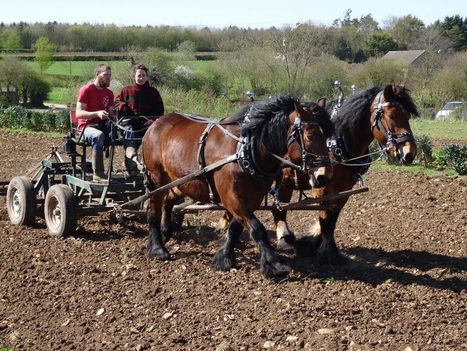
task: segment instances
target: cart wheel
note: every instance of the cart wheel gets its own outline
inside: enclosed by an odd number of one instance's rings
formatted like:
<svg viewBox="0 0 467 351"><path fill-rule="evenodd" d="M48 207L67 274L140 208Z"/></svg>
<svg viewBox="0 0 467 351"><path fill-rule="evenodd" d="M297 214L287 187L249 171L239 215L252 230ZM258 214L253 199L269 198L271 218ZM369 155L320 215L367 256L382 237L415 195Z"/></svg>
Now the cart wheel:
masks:
<svg viewBox="0 0 467 351"><path fill-rule="evenodd" d="M50 235L61 239L64 235L72 234L76 228L77 221L76 210L76 202L73 191L67 186L63 184L55 184L47 192L44 204L44 215L46 224Z"/></svg>
<svg viewBox="0 0 467 351"><path fill-rule="evenodd" d="M36 195L32 181L29 177L23 176L16 176L10 182L7 191L7 210L11 223L18 225L30 225L34 224L36 204Z"/></svg>

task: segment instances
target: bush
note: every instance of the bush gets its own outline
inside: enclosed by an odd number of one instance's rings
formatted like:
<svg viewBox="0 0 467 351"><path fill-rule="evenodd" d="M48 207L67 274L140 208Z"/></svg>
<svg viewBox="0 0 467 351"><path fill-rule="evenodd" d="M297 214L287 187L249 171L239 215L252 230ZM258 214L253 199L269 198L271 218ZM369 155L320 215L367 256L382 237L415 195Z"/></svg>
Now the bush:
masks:
<svg viewBox="0 0 467 351"><path fill-rule="evenodd" d="M19 128L23 127L23 123L27 120L28 116L28 111L24 107L20 106L11 106L0 110L0 127L13 128Z"/></svg>
<svg viewBox="0 0 467 351"><path fill-rule="evenodd" d="M45 100L47 100L48 94L50 93L51 89L50 85L45 81L37 77L30 81L28 89L29 93L30 103L33 106L42 107Z"/></svg>
<svg viewBox="0 0 467 351"><path fill-rule="evenodd" d="M422 136L417 136L416 135L415 140L417 147L419 159L423 160L423 163L425 167L430 167L428 166L432 163L433 157L433 145L431 141L428 136L424 135L420 135Z"/></svg>
<svg viewBox="0 0 467 351"><path fill-rule="evenodd" d="M447 166L451 167L460 175L467 175L467 146L465 145L461 147L457 144L444 144L441 150L442 152L442 158L444 162Z"/></svg>
<svg viewBox="0 0 467 351"><path fill-rule="evenodd" d="M67 111L58 111L46 110L42 112L33 112L28 110L21 106L12 106L7 108L0 108L0 127L17 129L22 128L37 131L54 131L63 132L69 129L69 120Z"/></svg>

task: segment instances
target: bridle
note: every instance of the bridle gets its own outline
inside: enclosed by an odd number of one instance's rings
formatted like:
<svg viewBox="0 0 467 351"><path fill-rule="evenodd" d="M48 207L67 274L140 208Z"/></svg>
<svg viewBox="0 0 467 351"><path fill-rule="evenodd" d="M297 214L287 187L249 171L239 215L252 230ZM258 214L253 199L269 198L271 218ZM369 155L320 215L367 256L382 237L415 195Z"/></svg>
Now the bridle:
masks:
<svg viewBox="0 0 467 351"><path fill-rule="evenodd" d="M328 155L318 155L307 151L305 147L304 132L302 126L305 124L309 126L314 126L321 129L320 125L316 122L302 122L301 116L298 116L295 120L290 132L287 138L287 147L290 147L291 144L296 143L298 146L301 156L301 165L299 166L299 170L306 172L310 175L314 169L327 166L331 164Z"/></svg>
<svg viewBox="0 0 467 351"><path fill-rule="evenodd" d="M402 147L404 143L409 142L414 142L415 140L413 136L410 132L398 133L393 132L385 128L382 121L385 117L383 107L388 106L390 102L382 102L383 91L380 91L376 96L373 104L374 110L374 118L371 124L371 131L373 132L374 128L378 129L382 133L386 139L386 143L385 145L379 142L378 141L379 146L387 151L391 148L395 146L397 160L401 160L403 157Z"/></svg>

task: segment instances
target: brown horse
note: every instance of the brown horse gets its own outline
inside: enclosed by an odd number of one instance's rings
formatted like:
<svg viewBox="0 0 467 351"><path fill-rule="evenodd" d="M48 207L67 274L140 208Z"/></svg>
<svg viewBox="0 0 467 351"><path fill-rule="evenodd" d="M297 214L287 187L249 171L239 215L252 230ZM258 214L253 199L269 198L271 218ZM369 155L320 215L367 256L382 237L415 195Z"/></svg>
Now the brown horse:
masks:
<svg viewBox="0 0 467 351"><path fill-rule="evenodd" d="M323 106L315 105L309 109L303 109L295 98L287 96L271 99L248 110L248 119L243 124L233 123L229 124L211 123L207 126L199 121L177 113L170 113L159 118L147 131L143 139L142 149L149 189L152 191L178 180L187 179L176 186L176 196L184 195L201 202L215 202L221 204L233 217L228 228L226 241L214 257L213 263L216 270L227 271L235 265L234 247L243 229L247 229L259 248L261 271L268 277L280 276L287 273L289 268L278 259L269 241L266 230L254 214L274 179L281 176L285 156L299 168L315 178L318 186L323 185L332 175L326 144L326 137L317 121L316 115L328 115ZM148 209L149 234L148 256L161 260L167 260L171 257L165 246L163 237L170 233L170 212L173 205L169 190L165 186L164 191L151 193ZM208 171L199 173L199 169L211 167ZM196 175L191 179L190 174Z"/></svg>
<svg viewBox="0 0 467 351"><path fill-rule="evenodd" d="M368 169L371 162L369 154L369 145L375 139L383 150L399 162L405 164L410 164L416 156L416 146L409 123L411 115L418 116L418 111L409 94L408 90L403 86L388 85L382 90L376 87L367 90L347 100L332 119L335 129L335 134L328 143L330 151L330 156L334 163L333 176L330 183L320 190L320 195L329 195L351 189ZM320 262L337 263L345 262L345 258L340 253L335 243L334 232L340 212L348 200L348 196L329 202L328 209L319 211L319 221L314 227L314 231L311 236L305 236L297 240L286 224L286 212L273 211L276 229L278 244L283 247L292 243L298 254L309 255L315 252ZM285 185L281 189L281 199L288 201L293 193L290 184L291 172L285 171L283 177ZM302 182L301 187L306 187L306 182Z"/></svg>

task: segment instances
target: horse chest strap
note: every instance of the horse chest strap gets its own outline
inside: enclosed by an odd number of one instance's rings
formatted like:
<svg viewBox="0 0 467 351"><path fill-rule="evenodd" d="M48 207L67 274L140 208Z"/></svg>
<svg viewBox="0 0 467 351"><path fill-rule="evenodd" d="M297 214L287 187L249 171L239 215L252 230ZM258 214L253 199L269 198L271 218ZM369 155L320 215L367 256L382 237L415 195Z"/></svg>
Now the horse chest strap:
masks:
<svg viewBox="0 0 467 351"><path fill-rule="evenodd" d="M206 165L205 156L205 151L206 141L209 134L215 125L215 124L211 123L207 125L207 126L201 135L199 139L198 157L198 161L200 169L205 169ZM209 191L209 197L211 201L214 201L215 199L212 182L210 177L208 173L204 172Z"/></svg>

